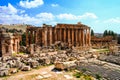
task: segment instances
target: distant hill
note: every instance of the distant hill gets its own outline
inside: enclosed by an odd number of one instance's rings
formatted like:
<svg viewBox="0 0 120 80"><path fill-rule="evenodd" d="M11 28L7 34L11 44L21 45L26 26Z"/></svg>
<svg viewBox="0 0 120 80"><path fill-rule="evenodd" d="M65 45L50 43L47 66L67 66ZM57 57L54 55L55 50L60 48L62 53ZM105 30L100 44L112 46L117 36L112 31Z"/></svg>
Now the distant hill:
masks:
<svg viewBox="0 0 120 80"><path fill-rule="evenodd" d="M10 29L14 29L21 30L24 32L25 32L27 25L25 24L16 24L6 25L2 25L1 23L0 28L2 27Z"/></svg>
<svg viewBox="0 0 120 80"><path fill-rule="evenodd" d="M103 33L94 33L94 36L101 37L103 36Z"/></svg>

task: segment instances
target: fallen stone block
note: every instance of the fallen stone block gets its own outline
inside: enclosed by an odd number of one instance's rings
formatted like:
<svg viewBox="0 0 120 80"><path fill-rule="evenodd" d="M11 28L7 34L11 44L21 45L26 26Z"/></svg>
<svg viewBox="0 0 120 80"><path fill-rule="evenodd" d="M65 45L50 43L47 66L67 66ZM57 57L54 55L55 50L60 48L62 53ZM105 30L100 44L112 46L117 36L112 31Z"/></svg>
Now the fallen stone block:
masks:
<svg viewBox="0 0 120 80"><path fill-rule="evenodd" d="M0 74L1 78L2 76L6 76L9 75L9 72L7 68L1 68L0 70Z"/></svg>
<svg viewBox="0 0 120 80"><path fill-rule="evenodd" d="M31 69L31 67L29 66L23 66L21 70L24 71L30 71Z"/></svg>

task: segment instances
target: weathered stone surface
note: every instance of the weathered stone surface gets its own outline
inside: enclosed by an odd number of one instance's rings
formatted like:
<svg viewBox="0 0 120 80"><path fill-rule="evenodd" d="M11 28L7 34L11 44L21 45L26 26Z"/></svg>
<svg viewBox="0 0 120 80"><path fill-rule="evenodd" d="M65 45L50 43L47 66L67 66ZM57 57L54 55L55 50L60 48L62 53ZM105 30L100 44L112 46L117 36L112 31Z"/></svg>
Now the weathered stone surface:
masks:
<svg viewBox="0 0 120 80"><path fill-rule="evenodd" d="M9 72L13 74L18 72L18 69L16 68L11 68Z"/></svg>
<svg viewBox="0 0 120 80"><path fill-rule="evenodd" d="M39 66L39 65L38 61L32 60L27 63L33 68L35 68Z"/></svg>
<svg viewBox="0 0 120 80"><path fill-rule="evenodd" d="M9 75L8 69L6 68L0 68L0 76L5 76Z"/></svg>
<svg viewBox="0 0 120 80"><path fill-rule="evenodd" d="M68 62L57 62L54 64L56 69L64 70L65 69L69 69L67 70L71 69L74 69L76 65L75 62L76 61L70 61Z"/></svg>
<svg viewBox="0 0 120 80"><path fill-rule="evenodd" d="M15 33L9 33L5 31L7 30L0 28L0 57L9 56L13 55L12 54L12 53L16 53L20 51L19 50L20 45L19 44L21 40L21 36L19 34Z"/></svg>
<svg viewBox="0 0 120 80"><path fill-rule="evenodd" d="M27 52L27 48L24 46L20 46L20 47L19 51L22 52L26 53Z"/></svg>
<svg viewBox="0 0 120 80"><path fill-rule="evenodd" d="M27 71L31 70L31 67L29 66L22 66L22 70L21 68L22 71Z"/></svg>

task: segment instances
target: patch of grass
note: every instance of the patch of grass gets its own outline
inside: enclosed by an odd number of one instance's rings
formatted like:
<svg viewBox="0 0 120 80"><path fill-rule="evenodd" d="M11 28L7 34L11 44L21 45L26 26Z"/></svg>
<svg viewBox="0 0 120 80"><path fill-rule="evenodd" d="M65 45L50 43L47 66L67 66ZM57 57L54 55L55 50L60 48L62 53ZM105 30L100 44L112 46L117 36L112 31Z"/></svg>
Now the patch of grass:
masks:
<svg viewBox="0 0 120 80"><path fill-rule="evenodd" d="M98 52L109 52L109 49L100 49L98 50L96 51Z"/></svg>
<svg viewBox="0 0 120 80"><path fill-rule="evenodd" d="M93 80L93 78L89 75L84 75L84 79L87 80Z"/></svg>
<svg viewBox="0 0 120 80"><path fill-rule="evenodd" d="M84 68L83 67L82 72L86 72L87 70L88 69Z"/></svg>
<svg viewBox="0 0 120 80"><path fill-rule="evenodd" d="M83 74L82 72L77 72L74 74L72 75L76 77L76 78L80 78Z"/></svg>
<svg viewBox="0 0 120 80"><path fill-rule="evenodd" d="M96 79L101 80L102 76L98 74L94 75L96 76Z"/></svg>
<svg viewBox="0 0 120 80"><path fill-rule="evenodd" d="M75 75L75 77L80 79L81 80L95 80L93 79L95 78L90 75L84 74L84 72L83 72L77 72L73 74L74 77ZM86 69L83 69L83 71L85 70L86 72Z"/></svg>

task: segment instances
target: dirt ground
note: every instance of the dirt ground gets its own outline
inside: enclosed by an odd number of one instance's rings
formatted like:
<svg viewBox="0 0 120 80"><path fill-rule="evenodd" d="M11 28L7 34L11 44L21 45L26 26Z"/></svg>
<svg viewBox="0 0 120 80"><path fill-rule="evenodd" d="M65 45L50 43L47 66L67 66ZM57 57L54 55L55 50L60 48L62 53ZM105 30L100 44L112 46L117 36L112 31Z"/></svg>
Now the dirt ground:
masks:
<svg viewBox="0 0 120 80"><path fill-rule="evenodd" d="M28 71L24 72L26 71L21 71L17 73L13 74L10 76L5 77L1 78L0 79L1 80L78 80L74 77L73 76L72 72L58 71L52 70L54 69L54 65L52 65L50 66L42 67L38 69L33 69L30 71Z"/></svg>

